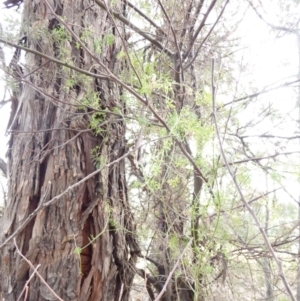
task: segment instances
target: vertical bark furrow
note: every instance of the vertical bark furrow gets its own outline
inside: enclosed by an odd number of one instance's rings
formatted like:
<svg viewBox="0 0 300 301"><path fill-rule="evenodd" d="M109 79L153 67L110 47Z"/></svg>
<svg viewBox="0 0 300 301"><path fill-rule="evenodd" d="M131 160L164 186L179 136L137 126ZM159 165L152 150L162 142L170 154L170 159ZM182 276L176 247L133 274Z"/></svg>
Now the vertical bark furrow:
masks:
<svg viewBox="0 0 300 301"><path fill-rule="evenodd" d="M96 135L92 132L85 132L78 135L78 131L88 129L91 117L85 109L72 106L86 96L88 101L93 92L100 93L98 107L113 110L116 106L123 111L125 104L121 101L119 87L108 81L94 81L84 77L33 54L27 54L25 74L26 81L18 98L21 104L14 127L19 132L12 137L9 159L9 203L4 213L4 238L16 231L18 227L38 205L48 182L52 183L50 199L61 193L87 175L96 170L98 159L102 166L119 158L125 151L125 124L120 118L108 114L102 118L108 122L102 135ZM136 256L133 252L130 258L129 250L139 249L134 237L134 225L127 198L124 160L120 161L65 195L56 203L40 211L32 222L16 239L21 251L34 266L40 264L39 273L59 296L65 300L128 300L134 273L129 267L135 264ZM67 60L78 67L100 73L99 65L88 53L77 47L74 40L63 26L54 17L43 1L27 1L24 5L24 17L22 29L28 37L28 47L38 50L48 55ZM49 1L54 11L63 18L90 50L94 51L96 43L102 42L102 50L95 55L114 72L118 74L121 67L115 56L121 49L120 38L116 36L111 44L103 42L105 35L114 33L111 22L106 12L86 0L71 2ZM1 271L0 280L5 300L17 300L31 272L28 265L17 253L12 242L3 249L1 256ZM30 282L28 300L55 300L54 296L36 275ZM96 159L91 155L96 149Z"/></svg>

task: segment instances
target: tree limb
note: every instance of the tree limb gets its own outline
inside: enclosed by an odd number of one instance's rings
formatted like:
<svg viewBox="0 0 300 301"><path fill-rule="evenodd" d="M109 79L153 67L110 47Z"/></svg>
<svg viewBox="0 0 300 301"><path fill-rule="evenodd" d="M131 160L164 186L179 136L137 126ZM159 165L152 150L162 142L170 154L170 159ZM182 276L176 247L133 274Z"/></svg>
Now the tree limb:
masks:
<svg viewBox="0 0 300 301"><path fill-rule="evenodd" d="M165 53L170 57L174 57L174 53L163 45L158 41L154 38L153 38L142 30L136 26L126 18L119 13L115 11L111 10L108 10L106 6L103 2L99 0L95 0L95 3L100 7L106 11L109 12L116 18L124 24L126 25L130 28L137 33L142 36L152 44L155 46L160 50Z"/></svg>
<svg viewBox="0 0 300 301"><path fill-rule="evenodd" d="M215 97L214 74L214 59L212 59L211 83L212 89L213 119L215 126L216 133L220 148L221 154L226 166L228 172L233 182L240 197L242 202L252 217L264 240L265 245L277 265L279 276L282 280L285 288L292 301L296 301L290 286L286 278L283 270L281 261L280 261L275 252L266 233L254 211L246 200L242 192L239 184L236 179L236 178L229 165L224 151L220 135L216 116Z"/></svg>

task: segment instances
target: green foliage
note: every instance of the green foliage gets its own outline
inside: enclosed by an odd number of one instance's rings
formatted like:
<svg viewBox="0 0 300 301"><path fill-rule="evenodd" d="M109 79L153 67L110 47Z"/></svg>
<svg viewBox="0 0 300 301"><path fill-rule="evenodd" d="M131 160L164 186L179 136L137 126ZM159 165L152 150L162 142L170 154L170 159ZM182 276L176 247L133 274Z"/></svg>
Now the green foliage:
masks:
<svg viewBox="0 0 300 301"><path fill-rule="evenodd" d="M161 91L165 94L172 93L173 89L173 83L169 72L161 73L163 72L158 72L159 68L157 60L145 61L143 52L129 52L129 57L130 63L133 68L124 72L121 77L127 82L131 83L133 85L138 87L137 92L142 95L150 96L154 92ZM123 50L117 54L117 59L122 60L127 60L127 55ZM171 106L172 102L168 96L166 100Z"/></svg>
<svg viewBox="0 0 300 301"><path fill-rule="evenodd" d="M181 110L179 116L177 112L170 112L168 119L168 124L171 129L171 135L176 136L179 140L183 141L186 137L193 137L196 141L198 146L201 150L205 144L210 139L213 132L213 127L211 126L201 125L199 120L195 113L190 109L190 108L186 107Z"/></svg>
<svg viewBox="0 0 300 301"><path fill-rule="evenodd" d="M99 95L97 91L89 90L91 91L87 91L87 92L82 100L83 107L84 106L85 106L96 109L99 108ZM96 117L98 117L98 113L94 113L96 114Z"/></svg>
<svg viewBox="0 0 300 301"><path fill-rule="evenodd" d="M55 43L60 43L66 41L71 41L71 37L70 33L67 32L64 27L63 27L59 25L53 29L52 32L52 36Z"/></svg>
<svg viewBox="0 0 300 301"><path fill-rule="evenodd" d="M96 39L95 38L93 42L94 44L93 43L94 52L97 54L101 54L103 45L101 41L102 40Z"/></svg>
<svg viewBox="0 0 300 301"><path fill-rule="evenodd" d="M104 35L103 40L104 45L110 46L114 44L115 40L115 36L113 34L109 33L109 34Z"/></svg>
<svg viewBox="0 0 300 301"><path fill-rule="evenodd" d="M86 43L86 41L87 43L89 39L92 39L94 34L93 33L92 27L88 27L81 31L80 38L81 41Z"/></svg>
<svg viewBox="0 0 300 301"><path fill-rule="evenodd" d="M105 163L105 161L104 161L102 156L101 155L101 147L99 146L97 146L91 150L91 156L93 160L93 162L94 162L97 169L101 168Z"/></svg>
<svg viewBox="0 0 300 301"><path fill-rule="evenodd" d="M75 247L74 252L75 255L80 255L82 251L82 248L78 247Z"/></svg>
<svg viewBox="0 0 300 301"><path fill-rule="evenodd" d="M96 112L95 114L94 112L90 120L90 127L94 132L95 134L99 135L105 135L105 128L103 124L103 123L106 119L106 113L102 112Z"/></svg>

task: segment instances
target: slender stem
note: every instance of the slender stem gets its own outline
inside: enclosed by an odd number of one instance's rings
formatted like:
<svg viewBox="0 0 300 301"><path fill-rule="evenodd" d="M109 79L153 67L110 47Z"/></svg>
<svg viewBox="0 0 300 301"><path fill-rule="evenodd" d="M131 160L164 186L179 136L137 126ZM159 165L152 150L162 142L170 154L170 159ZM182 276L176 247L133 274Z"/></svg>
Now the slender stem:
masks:
<svg viewBox="0 0 300 301"><path fill-rule="evenodd" d="M41 281L49 290L59 301L64 301L64 300L60 298L48 284L44 279L39 273L32 263L22 254L18 247L15 239L14 238L14 243L17 251L20 256L24 259L35 272L40 279Z"/></svg>
<svg viewBox="0 0 300 301"><path fill-rule="evenodd" d="M164 293L167 289L167 286L171 279L180 262L180 261L187 250L191 244L193 240L193 238L191 238L186 246L177 260L173 268L169 274L163 287L161 291L154 301L156 301L160 300Z"/></svg>
<svg viewBox="0 0 300 301"><path fill-rule="evenodd" d="M248 211L252 217L264 240L265 244L269 252L275 261L278 268L279 276L282 280L288 294L291 300L296 301L296 299L293 294L290 286L288 283L282 268L282 265L275 252L263 227L259 221L258 218L248 202L246 200L242 192L239 184L237 181L235 176L230 167L224 151L221 139L217 122L216 114L215 97L214 74L214 59L212 59L211 85L212 89L212 114L215 126L216 133L220 148L221 155L225 163L228 172L230 176L243 203L243 204Z"/></svg>

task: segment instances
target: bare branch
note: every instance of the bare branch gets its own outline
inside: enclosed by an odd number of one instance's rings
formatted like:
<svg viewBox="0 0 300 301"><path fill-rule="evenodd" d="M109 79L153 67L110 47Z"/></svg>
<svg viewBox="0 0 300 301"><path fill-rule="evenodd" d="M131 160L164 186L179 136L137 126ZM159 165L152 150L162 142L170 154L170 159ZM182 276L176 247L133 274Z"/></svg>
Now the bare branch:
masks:
<svg viewBox="0 0 300 301"><path fill-rule="evenodd" d="M259 200L264 197L281 189L282 188L277 188L275 189L274 189L265 193L264 194L254 198L249 201L248 200L248 204L250 204L257 201L258 200ZM230 212L232 212L238 209L244 208L244 207L243 203L242 205L239 205L231 209L230 208ZM226 213L226 211L224 210L220 210L219 212L215 213L210 216L211 218L215 217L219 214L222 213ZM200 215L199 217L201 217Z"/></svg>
<svg viewBox="0 0 300 301"><path fill-rule="evenodd" d="M201 43L195 52L193 57L191 61L186 65L185 64L184 69L186 69L190 67L193 63L197 57L202 47L207 40L210 36L215 27L218 23L224 12L226 7L230 0L227 0L224 5L218 17L213 25ZM193 36L193 41L189 49L184 56L184 59L187 58L196 40L196 36L195 39Z"/></svg>
<svg viewBox="0 0 300 301"><path fill-rule="evenodd" d="M56 298L60 301L65 301L59 297L47 283L39 273L38 274L37 267L35 268L31 262L22 254L18 247L15 239L14 238L14 242L17 252L28 264L35 272L40 279L43 283Z"/></svg>
<svg viewBox="0 0 300 301"><path fill-rule="evenodd" d="M163 287L161 291L154 301L158 301L162 297L164 293L167 289L167 286L171 279L180 262L180 261L191 244L192 244L193 238L191 238L186 246L177 260L173 268L169 274Z"/></svg>
<svg viewBox="0 0 300 301"><path fill-rule="evenodd" d="M201 22L193 35L192 40L193 40L192 44L192 46L199 35L202 29L205 25L205 22L215 5L217 1L218 0L213 0L209 6L206 13L205 13L203 18ZM190 49L189 49L186 56L188 56Z"/></svg>
<svg viewBox="0 0 300 301"><path fill-rule="evenodd" d="M142 36L152 44L165 53L170 57L174 57L174 53L170 50L169 49L164 47L161 43L154 38L153 38L136 26L126 18L119 13L115 11L109 10L110 13L116 18L133 30ZM95 2L98 6L107 11L108 11L106 6L103 2L99 0L95 0Z"/></svg>
<svg viewBox="0 0 300 301"><path fill-rule="evenodd" d="M147 21L154 27L160 30L162 30L160 26L159 26L151 19L146 15L132 3L130 1L124 0L125 3L135 11L142 17Z"/></svg>
<svg viewBox="0 0 300 301"><path fill-rule="evenodd" d="M278 258L274 250L264 229L260 223L255 213L249 204L246 200L236 179L236 178L229 165L224 151L220 135L216 116L215 97L214 74L214 59L212 59L212 67L211 78L212 94L213 118L215 126L216 133L220 148L221 154L226 166L227 170L230 175L238 193L244 205L252 217L264 240L266 246L273 258L276 263L278 269L279 275L283 282L285 288L292 301L296 301L290 286L288 283L283 270L281 261Z"/></svg>
<svg viewBox="0 0 300 301"><path fill-rule="evenodd" d="M298 136L280 136L267 134L263 134L261 135L250 135L240 136L240 138L253 138L257 137L262 138L271 138L284 139L288 140L299 139L300 137L300 136L296 135Z"/></svg>
<svg viewBox="0 0 300 301"><path fill-rule="evenodd" d="M280 156L293 154L300 153L300 151L295 151L293 152L275 153L275 154L267 156L261 157L254 157L241 160L232 162L228 162L228 164L229 166L243 163L251 161L253 161L253 162L262 160L274 158ZM225 164L221 166L223 167L227 166Z"/></svg>
<svg viewBox="0 0 300 301"><path fill-rule="evenodd" d="M31 53L35 54L39 56L47 59L52 62L57 63L55 64L61 65L78 72L86 75L92 77L100 79L109 79L109 76L107 75L101 74L103 75L93 73L79 68L75 66L69 65L69 64L62 61L58 60L43 53L27 47L14 43L13 43L2 38L0 38L0 42L8 45L25 51Z"/></svg>
<svg viewBox="0 0 300 301"><path fill-rule="evenodd" d="M283 84L278 85L274 87L266 88L258 92L244 96L240 98L235 99L227 103L226 103L218 108L216 109L218 110L233 103L236 103L244 100L253 98L259 96L259 95L267 93L271 91L276 90L280 88L287 87L293 84L300 82L300 79L299 79L292 81L283 83Z"/></svg>
<svg viewBox="0 0 300 301"><path fill-rule="evenodd" d="M273 28L271 29L282 31L288 32L289 33L298 34L300 31L297 26L299 22L299 20L297 24L295 24L295 29L287 27L283 26L277 26L272 24L266 20L265 19L258 11L256 7L254 6L252 2L248 0L248 2L258 17L269 26Z"/></svg>
<svg viewBox="0 0 300 301"><path fill-rule="evenodd" d="M30 276L28 280L27 280L21 293L17 300L18 301L20 301L23 294L25 291L25 295L24 300L27 300L28 291L29 287L29 284L31 280L36 273L38 269L38 268L42 265L38 264ZM22 256L21 251L20 253L18 249L17 248L17 252Z"/></svg>

